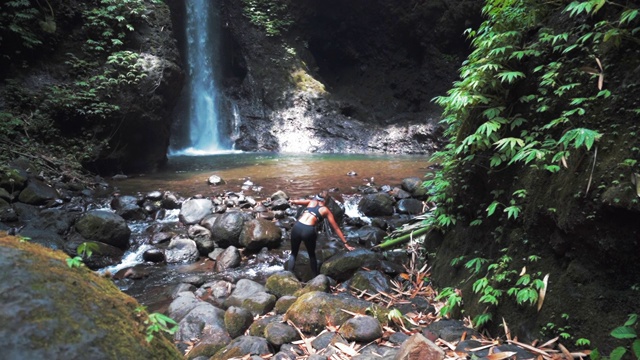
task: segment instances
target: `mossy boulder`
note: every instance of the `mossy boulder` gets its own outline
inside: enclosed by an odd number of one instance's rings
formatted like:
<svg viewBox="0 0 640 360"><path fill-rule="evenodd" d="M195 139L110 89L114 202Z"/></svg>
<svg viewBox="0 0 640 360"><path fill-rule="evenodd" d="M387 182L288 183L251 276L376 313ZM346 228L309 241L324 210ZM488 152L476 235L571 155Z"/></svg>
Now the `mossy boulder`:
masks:
<svg viewBox="0 0 640 360"><path fill-rule="evenodd" d="M348 320L340 327L339 332L347 341L370 342L382 337L383 332L380 323L377 319L370 316L360 316Z"/></svg>
<svg viewBox="0 0 640 360"><path fill-rule="evenodd" d="M181 355L170 341L162 334L156 334L150 343L146 341L146 326L143 322L146 318L135 311L139 305L136 300L123 293L110 281L101 277L84 267L70 269L66 264L67 254L20 240L0 232L0 303L4 304L0 309L0 346L3 350L3 359L170 359L182 359Z"/></svg>
<svg viewBox="0 0 640 360"><path fill-rule="evenodd" d="M353 316L341 310L364 314L371 307L371 303L353 297L349 295L343 294L335 295L322 292L310 292L300 297L289 309L284 316L285 320L290 320L299 328L304 332L317 334L330 324L336 326L341 325ZM384 322L387 317L388 310L380 308L373 312L379 322Z"/></svg>
<svg viewBox="0 0 640 360"><path fill-rule="evenodd" d="M253 318L252 314L248 310L238 307L232 306L227 309L224 316L224 321L225 327L231 337L231 338L235 338L243 334L249 327L253 323Z"/></svg>
<svg viewBox="0 0 640 360"><path fill-rule="evenodd" d="M122 249L127 249L129 245L129 239L131 231L122 217L109 211L103 210L93 210L86 213L77 220L75 227L76 231L83 237L88 240L102 242L116 247Z"/></svg>
<svg viewBox="0 0 640 360"><path fill-rule="evenodd" d="M273 350L265 338L250 336L242 336L235 339L209 359L212 360L225 360L233 358L241 358L250 355L262 356L263 355L272 354Z"/></svg>
<svg viewBox="0 0 640 360"><path fill-rule="evenodd" d="M300 282L295 276L294 274L288 271L283 271L272 275L268 278L265 285L268 292L274 295L278 298L287 295L293 295L294 293L302 288L302 284Z"/></svg>
<svg viewBox="0 0 640 360"><path fill-rule="evenodd" d="M35 179L31 179L27 184L26 188L21 191L18 197L18 199L20 202L32 205L42 205L46 203L59 197L55 189L49 186L43 182Z"/></svg>

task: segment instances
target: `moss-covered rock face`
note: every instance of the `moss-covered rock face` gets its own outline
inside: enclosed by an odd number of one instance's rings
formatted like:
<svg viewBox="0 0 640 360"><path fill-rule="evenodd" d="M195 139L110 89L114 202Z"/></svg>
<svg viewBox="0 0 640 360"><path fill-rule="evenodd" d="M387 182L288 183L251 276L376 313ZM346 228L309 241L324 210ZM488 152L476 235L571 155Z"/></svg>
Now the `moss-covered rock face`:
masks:
<svg viewBox="0 0 640 360"><path fill-rule="evenodd" d="M135 308L140 305L132 298L122 293L114 284L83 267L71 269L65 264L66 254L22 241L0 232L0 301L3 305L0 309L0 346L3 350L3 359L182 359L181 355L169 340L158 333L149 344L146 340L146 326L143 322L144 318L137 315Z"/></svg>
<svg viewBox="0 0 640 360"><path fill-rule="evenodd" d="M302 288L302 285L292 272L284 271L273 275L268 278L265 286L268 292L275 295L278 299L279 298L285 295L292 295Z"/></svg>

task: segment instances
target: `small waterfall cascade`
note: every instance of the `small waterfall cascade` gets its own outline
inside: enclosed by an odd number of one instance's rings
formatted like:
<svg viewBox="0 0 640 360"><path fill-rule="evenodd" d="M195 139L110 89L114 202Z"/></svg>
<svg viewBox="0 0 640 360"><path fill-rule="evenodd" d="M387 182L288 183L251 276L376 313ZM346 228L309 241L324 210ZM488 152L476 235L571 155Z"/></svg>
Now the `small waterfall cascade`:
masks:
<svg viewBox="0 0 640 360"><path fill-rule="evenodd" d="M220 108L222 103L219 89L215 86L218 75L216 58L220 49L219 31L220 27L212 8L216 2L209 0L186 0L186 51L188 98L187 111L189 128L186 139L179 149L172 149L169 155L206 155L224 152L231 149L231 140L226 130L227 122L222 117Z"/></svg>

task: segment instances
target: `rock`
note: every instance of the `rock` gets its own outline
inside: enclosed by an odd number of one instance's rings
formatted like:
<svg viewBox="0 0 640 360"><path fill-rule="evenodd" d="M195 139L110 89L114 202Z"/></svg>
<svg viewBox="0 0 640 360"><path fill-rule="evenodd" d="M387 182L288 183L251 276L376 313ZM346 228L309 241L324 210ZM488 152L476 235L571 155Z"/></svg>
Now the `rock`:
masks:
<svg viewBox="0 0 640 360"><path fill-rule="evenodd" d="M14 200L12 195L5 189L1 187L0 188L0 200L2 200L5 205L2 206L7 206L11 202Z"/></svg>
<svg viewBox="0 0 640 360"><path fill-rule="evenodd" d="M426 329L427 330L433 333L438 337L444 340L449 342L461 340L460 339L465 332L467 337L467 338L476 337L480 338L480 334L475 330L471 328L466 327L462 321L446 319L431 323Z"/></svg>
<svg viewBox="0 0 640 360"><path fill-rule="evenodd" d="M420 334L415 334L402 344L398 352L394 358L394 360L442 360L445 356L444 351L432 342Z"/></svg>
<svg viewBox="0 0 640 360"><path fill-rule="evenodd" d="M240 236L243 230L245 221L248 220L248 216L240 212L228 212L219 216L215 221L211 229L214 242L220 247L227 247L231 245L238 247L240 247Z"/></svg>
<svg viewBox="0 0 640 360"><path fill-rule="evenodd" d="M167 263L191 263L196 261L199 256L199 252L196 243L192 240L187 238L181 237L180 235L173 238L170 243L165 253Z"/></svg>
<svg viewBox="0 0 640 360"><path fill-rule="evenodd" d="M295 292L294 296L298 297L310 292L317 291L325 292L329 292L331 283L331 281L326 275L320 274L306 283L306 285L301 289Z"/></svg>
<svg viewBox="0 0 640 360"><path fill-rule="evenodd" d="M111 207L116 213L122 217L127 220L144 220L146 217L146 211L139 206L139 201L136 197L132 196L117 196L112 199L111 203Z"/></svg>
<svg viewBox="0 0 640 360"><path fill-rule="evenodd" d="M209 199L191 199L186 201L182 204L179 216L180 221L186 225L191 225L199 223L205 216L212 213L213 207L213 202Z"/></svg>
<svg viewBox="0 0 640 360"><path fill-rule="evenodd" d="M166 192L165 192L161 201L161 206L165 209L180 209L182 204L181 200L178 197L178 196L168 191Z"/></svg>
<svg viewBox="0 0 640 360"><path fill-rule="evenodd" d="M287 199L276 199L278 200L273 200L271 205L271 209L275 211L280 210L285 210L291 207Z"/></svg>
<svg viewBox="0 0 640 360"><path fill-rule="evenodd" d="M253 322L253 315L247 310L239 307L231 306L226 311L224 317L224 321L225 327L229 334L230 338L235 338L244 334L244 333L249 327Z"/></svg>
<svg viewBox="0 0 640 360"><path fill-rule="evenodd" d="M150 240L151 244L155 245L169 241L174 235L174 234L166 232L159 232L154 234L153 234Z"/></svg>
<svg viewBox="0 0 640 360"><path fill-rule="evenodd" d="M203 333L203 329L207 328L225 335L225 344L230 340L224 328L224 311L206 302L198 301L195 305L179 322L179 329L174 335L174 340L179 341L189 341L192 339L201 338Z"/></svg>
<svg viewBox="0 0 640 360"><path fill-rule="evenodd" d="M266 289L269 293L273 294L278 298L279 298L285 295L292 295L302 288L302 284L300 282L295 276L294 274L288 271L282 271L272 275L267 279L266 284Z"/></svg>
<svg viewBox="0 0 640 360"><path fill-rule="evenodd" d="M27 242L20 242L17 238L0 235L0 302L3 306L0 310L0 345L3 359L173 359L183 359L174 345L163 336L155 336L153 342L147 342L145 328L135 310L138 304L134 299L120 291L112 282L85 268L70 269L65 262L69 255Z"/></svg>
<svg viewBox="0 0 640 360"><path fill-rule="evenodd" d="M30 243L38 244L51 249L56 250L65 250L66 243L62 236L48 230L35 229L30 226L22 229L17 233L21 236L30 238Z"/></svg>
<svg viewBox="0 0 640 360"><path fill-rule="evenodd" d="M411 194L408 192L398 187L396 187L391 190L390 195L399 200L402 199L406 199L411 197Z"/></svg>
<svg viewBox="0 0 640 360"><path fill-rule="evenodd" d="M53 188L41 181L33 178L32 178L27 182L27 186L19 193L18 200L23 203L33 205L43 205L50 201L58 198L58 193Z"/></svg>
<svg viewBox="0 0 640 360"><path fill-rule="evenodd" d="M344 281L350 278L356 271L362 267L374 268L381 258L380 254L364 249L358 249L348 252L340 253L326 260L322 265L320 271L321 273L338 281Z"/></svg>
<svg viewBox="0 0 640 360"><path fill-rule="evenodd" d="M28 173L24 170L20 168L12 168L5 171L0 172L0 186L10 192L24 189L27 185L28 177Z"/></svg>
<svg viewBox="0 0 640 360"><path fill-rule="evenodd" d="M261 250L263 247L272 248L279 246L282 240L282 232L280 228L272 222L261 219L254 219L244 223L243 229L240 235L240 244L248 250L251 251Z"/></svg>
<svg viewBox="0 0 640 360"><path fill-rule="evenodd" d="M374 246L380 244L387 235L385 231L378 227L366 225L356 231L357 236L360 244L364 244L367 246Z"/></svg>
<svg viewBox="0 0 640 360"><path fill-rule="evenodd" d="M332 332L324 332L311 341L311 346L316 350L320 350L328 348L331 345L338 343L348 345L348 343L340 334Z"/></svg>
<svg viewBox="0 0 640 360"><path fill-rule="evenodd" d="M371 303L361 300L355 298L345 294L337 295L329 294L322 292L310 292L300 297L289 309L285 315L285 320L290 320L299 328L303 331L316 334L324 329L326 325L330 324L336 326L341 325L348 320L351 316L340 309L358 313L365 313L367 308L371 307ZM380 322L385 320L388 313L388 309L379 309L376 316Z"/></svg>
<svg viewBox="0 0 640 360"><path fill-rule="evenodd" d="M263 317L256 320L252 323L249 329L249 333L251 336L255 336L264 337L264 331L267 325L274 322L283 322L283 315L277 315L275 316L267 317Z"/></svg>
<svg viewBox="0 0 640 360"><path fill-rule="evenodd" d="M209 175L208 181L207 179L208 184L213 185L215 186L224 184L225 183L223 179L220 176L216 175L211 175L210 177Z"/></svg>
<svg viewBox="0 0 640 360"><path fill-rule="evenodd" d="M78 246L82 245L83 243L87 243L87 249L91 249L92 253L90 257L83 259L84 264L91 269L95 270L116 264L120 262L124 254L122 249L101 242L89 241L76 235L71 237L65 244L64 247L65 252L73 256L80 256L77 251Z"/></svg>
<svg viewBox="0 0 640 360"><path fill-rule="evenodd" d="M402 180L401 184L402 188L408 192L414 197L418 198L422 198L428 195L428 191L426 187L423 187L423 179L416 177L412 177L410 178L406 178Z"/></svg>
<svg viewBox="0 0 640 360"><path fill-rule="evenodd" d="M188 234L191 239L195 241L198 250L201 256L205 256L209 254L215 247L214 241L212 240L212 236L211 231L204 227L199 225L191 225L188 230Z"/></svg>
<svg viewBox="0 0 640 360"><path fill-rule="evenodd" d="M363 214L369 217L380 216L389 216L393 214L394 210L394 198L388 194L384 193L367 194L362 198L358 204L358 210Z"/></svg>
<svg viewBox="0 0 640 360"><path fill-rule="evenodd" d="M131 231L122 217L114 213L103 210L91 210L82 215L75 224L76 230L83 238L104 243L126 250L129 245L129 239Z"/></svg>
<svg viewBox="0 0 640 360"><path fill-rule="evenodd" d="M153 248L145 251L144 252L142 256L144 261L152 262L155 263L159 263L164 261L165 260L165 256L163 251L159 249Z"/></svg>
<svg viewBox="0 0 640 360"><path fill-rule="evenodd" d="M168 308L168 316L177 322L179 322L194 308L202 301L198 300L192 292L180 292L176 298L171 302Z"/></svg>
<svg viewBox="0 0 640 360"><path fill-rule="evenodd" d="M354 275L354 276L345 283L348 288L353 288L359 291L366 290L370 294L376 294L380 292L389 293L391 292L391 281L383 274L377 270L365 271L367 270L359 270Z"/></svg>
<svg viewBox="0 0 640 360"><path fill-rule="evenodd" d="M215 264L216 271L221 272L233 268L240 266L241 262L241 256L239 251L235 246L230 246L217 256L216 261L216 266Z"/></svg>
<svg viewBox="0 0 640 360"><path fill-rule="evenodd" d="M422 202L416 199L401 199L396 205L398 212L397 213L415 215L424 213L424 206Z"/></svg>
<svg viewBox="0 0 640 360"><path fill-rule="evenodd" d="M163 197L163 193L159 191L155 190L157 191L152 191L145 194L144 198L148 200L155 201L161 201Z"/></svg>
<svg viewBox="0 0 640 360"><path fill-rule="evenodd" d="M277 299L275 306L275 310L277 314L284 314L297 299L297 297L295 296L290 295L286 295Z"/></svg>
<svg viewBox="0 0 640 360"><path fill-rule="evenodd" d="M218 280L206 283L201 286L196 292L196 296L200 297L201 299L210 303L217 307L225 308L224 301L230 296L232 292L235 287L232 283L222 280Z"/></svg>
<svg viewBox="0 0 640 360"><path fill-rule="evenodd" d="M225 307L236 306L242 306L243 302L254 294L263 292L261 293L267 292L264 286L254 281L247 279L242 279L237 282L234 290L231 295L225 301Z"/></svg>
<svg viewBox="0 0 640 360"><path fill-rule="evenodd" d="M263 315L271 311L275 306L276 298L274 295L264 292L258 292L247 297L243 302L241 306L251 312L255 316Z"/></svg>
<svg viewBox="0 0 640 360"><path fill-rule="evenodd" d="M370 316L358 316L348 320L340 327L339 332L347 341L365 342L366 343L370 342L382 337L382 328L379 321L377 319Z"/></svg>
<svg viewBox="0 0 640 360"><path fill-rule="evenodd" d="M271 201L274 202L278 200L283 200L287 201L289 200L289 196L283 191L282 190L278 190L270 196Z"/></svg>
<svg viewBox="0 0 640 360"><path fill-rule="evenodd" d="M233 340L226 346L217 352L209 360L227 360L233 358L241 358L250 355L262 356L270 354L273 354L273 349L266 339L261 337L249 336L242 336Z"/></svg>
<svg viewBox="0 0 640 360"><path fill-rule="evenodd" d="M300 339L299 333L292 326L279 322L272 322L265 327L264 336L270 344L274 345L277 348L286 343L290 343L299 339Z"/></svg>

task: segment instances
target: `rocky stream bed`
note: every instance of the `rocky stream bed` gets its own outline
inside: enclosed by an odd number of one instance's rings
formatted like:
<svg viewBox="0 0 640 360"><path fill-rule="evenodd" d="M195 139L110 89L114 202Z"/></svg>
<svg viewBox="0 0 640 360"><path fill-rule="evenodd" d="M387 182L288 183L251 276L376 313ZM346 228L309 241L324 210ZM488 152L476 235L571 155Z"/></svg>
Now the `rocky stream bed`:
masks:
<svg viewBox="0 0 640 360"><path fill-rule="evenodd" d="M432 359L477 357L495 360L514 356L519 359L561 356L553 341L536 348L512 338L505 323L505 336L494 339L471 328L468 320L441 319L437 310L444 304L435 300L437 293L430 285L428 265L422 263L419 246L413 243L400 249L381 251L377 247L389 233L417 221L415 216L428 216L427 194L419 178L407 178L400 184L364 184L353 194L334 193L327 203L356 250L347 252L329 232L321 231L317 250L321 274L312 278L306 254L302 249L294 273L283 271L283 264L288 255L288 234L295 221L296 209L291 207L287 193L279 191L261 199L236 191L225 190L221 179L211 176L212 194L193 194L187 197L168 191L155 191L135 196L123 196L99 177L88 187L81 187L66 179L44 179L17 168L0 180L0 229L25 241L77 256L80 244L92 243L92 255L84 260L85 265L151 310L164 313L176 321L177 327L172 339L180 353L187 359ZM2 343L16 354L29 354L26 349L40 346L43 355L48 348L18 338L14 335L7 334ZM4 312L2 320L21 328L31 326L30 320L19 312L11 314ZM21 285L11 285L7 277L3 286L19 293ZM98 358L111 359L104 349L97 349ZM90 325L77 331L92 333ZM4 250L2 264L10 263ZM95 341L89 340L87 346L93 349Z"/></svg>

